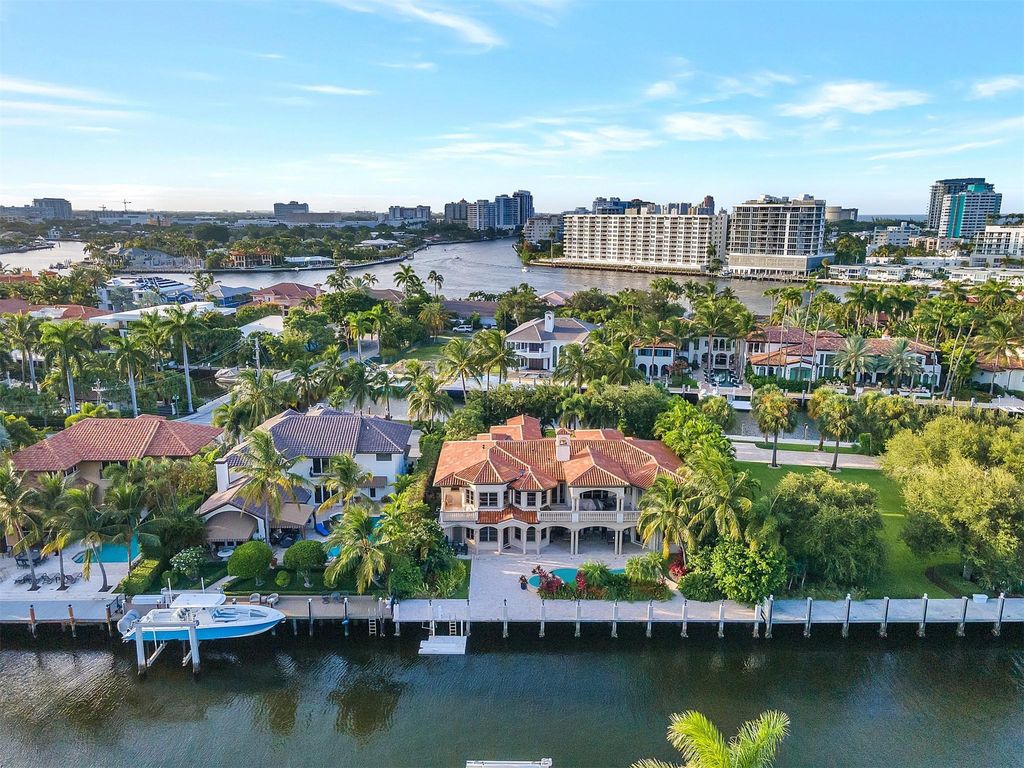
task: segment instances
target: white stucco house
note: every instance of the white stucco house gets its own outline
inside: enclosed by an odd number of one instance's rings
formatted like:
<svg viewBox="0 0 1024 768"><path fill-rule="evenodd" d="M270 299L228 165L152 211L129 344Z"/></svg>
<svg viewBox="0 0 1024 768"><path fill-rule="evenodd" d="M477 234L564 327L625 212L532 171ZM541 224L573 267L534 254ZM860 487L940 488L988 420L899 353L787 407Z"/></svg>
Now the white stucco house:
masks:
<svg viewBox="0 0 1024 768"><path fill-rule="evenodd" d="M506 345L518 355L518 371L552 371L556 368L561 350L572 343L585 346L594 325L572 318L556 317L553 311L546 311L543 317L524 323L506 335Z"/></svg>
<svg viewBox="0 0 1024 768"><path fill-rule="evenodd" d="M271 529L298 531L339 511L336 507L319 514L318 507L332 495L323 485L331 458L340 454L350 455L372 478L359 490L366 499L379 501L393 492L397 477L406 473L413 429L405 424L376 417L340 411L323 406L314 406L305 413L288 410L264 422L259 428L269 433L277 449L289 457L301 457L292 470L305 481L295 492L296 499L284 498L280 520L271 523ZM216 462L217 490L197 511L206 525L208 542L217 545L234 545L254 537L267 538L265 507L245 501L241 495L248 444L243 442Z"/></svg>

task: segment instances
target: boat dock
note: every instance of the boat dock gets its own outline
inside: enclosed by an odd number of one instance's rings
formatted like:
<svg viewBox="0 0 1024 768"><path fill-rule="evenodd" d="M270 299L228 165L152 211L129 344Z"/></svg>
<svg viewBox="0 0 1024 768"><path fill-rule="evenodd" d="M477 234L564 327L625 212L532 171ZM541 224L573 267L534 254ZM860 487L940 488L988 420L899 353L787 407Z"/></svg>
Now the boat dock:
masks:
<svg viewBox="0 0 1024 768"><path fill-rule="evenodd" d="M0 624L26 625L34 637L40 624L60 625L64 630L69 628L74 636L79 625L105 625L108 633L112 633L112 626L124 612L124 596L112 593L78 594L59 594L39 592L23 598L13 599L6 597L0 599Z"/></svg>

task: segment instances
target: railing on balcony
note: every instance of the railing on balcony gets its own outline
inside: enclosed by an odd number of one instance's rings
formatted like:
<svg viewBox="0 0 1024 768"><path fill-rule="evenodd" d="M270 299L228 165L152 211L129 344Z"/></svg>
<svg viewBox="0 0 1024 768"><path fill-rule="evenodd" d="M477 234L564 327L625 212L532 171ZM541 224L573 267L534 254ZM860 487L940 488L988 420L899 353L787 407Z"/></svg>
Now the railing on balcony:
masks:
<svg viewBox="0 0 1024 768"><path fill-rule="evenodd" d="M638 518L638 511L626 509L620 512L612 510L604 511L586 510L582 511L560 510L544 510L538 512L538 520L539 524L556 523L635 523ZM470 505L465 505L457 508L449 507L443 510L440 516L442 522L476 522L478 518L478 511Z"/></svg>

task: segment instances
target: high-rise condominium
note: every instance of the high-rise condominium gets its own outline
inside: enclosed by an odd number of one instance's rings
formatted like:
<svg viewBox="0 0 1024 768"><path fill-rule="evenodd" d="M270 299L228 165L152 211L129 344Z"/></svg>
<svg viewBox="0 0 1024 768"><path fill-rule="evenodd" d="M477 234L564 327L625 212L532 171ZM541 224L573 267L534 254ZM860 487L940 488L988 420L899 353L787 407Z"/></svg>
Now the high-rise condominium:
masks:
<svg viewBox="0 0 1024 768"><path fill-rule="evenodd" d="M466 223L468 216L468 208L469 204L464 198L457 202L452 202L445 204L444 211L444 219L446 223Z"/></svg>
<svg viewBox="0 0 1024 768"><path fill-rule="evenodd" d="M724 259L728 218L726 214L712 215L662 214L654 213L643 207L626 209L624 215L588 214L564 216L563 246L565 259L583 264L633 267L698 272L706 270L711 259Z"/></svg>
<svg viewBox="0 0 1024 768"><path fill-rule="evenodd" d="M984 178L955 178L938 180L931 186L927 225L928 229L939 229L943 204L945 196L966 191L969 185L985 185L992 191L993 185L986 183Z"/></svg>
<svg viewBox="0 0 1024 768"><path fill-rule="evenodd" d="M531 192L527 190L518 190L511 195L516 202L517 208L517 218L518 216L517 226L524 226L528 220L535 215L534 208L533 196Z"/></svg>
<svg viewBox="0 0 1024 768"><path fill-rule="evenodd" d="M989 215L999 215L1001 206L1001 194L995 192L992 184L969 184L965 190L944 195L938 227L938 236L969 238L984 230Z"/></svg>
<svg viewBox="0 0 1024 768"><path fill-rule="evenodd" d="M734 274L753 275L803 275L819 266L824 257L825 201L806 195L798 199L766 195L734 207L729 223L728 248L728 267Z"/></svg>
<svg viewBox="0 0 1024 768"><path fill-rule="evenodd" d="M496 220L496 204L488 200L482 199L467 205L467 224L470 229L475 230L483 230L495 228Z"/></svg>

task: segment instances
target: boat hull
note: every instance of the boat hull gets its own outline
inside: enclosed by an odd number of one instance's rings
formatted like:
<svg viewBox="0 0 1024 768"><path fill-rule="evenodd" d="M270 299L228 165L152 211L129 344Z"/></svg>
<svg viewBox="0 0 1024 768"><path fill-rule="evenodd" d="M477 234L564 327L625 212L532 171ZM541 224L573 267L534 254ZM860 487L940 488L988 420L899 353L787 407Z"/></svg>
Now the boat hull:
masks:
<svg viewBox="0 0 1024 768"><path fill-rule="evenodd" d="M260 611L266 615L261 618L247 619L243 621L201 622L195 629L196 638L200 641L232 639L255 636L271 630L285 619L284 613L273 609L263 607ZM141 632L144 640L179 640L188 641L190 632L186 626L162 626L150 624L144 619L134 625L124 636L125 641L134 637L136 632Z"/></svg>

